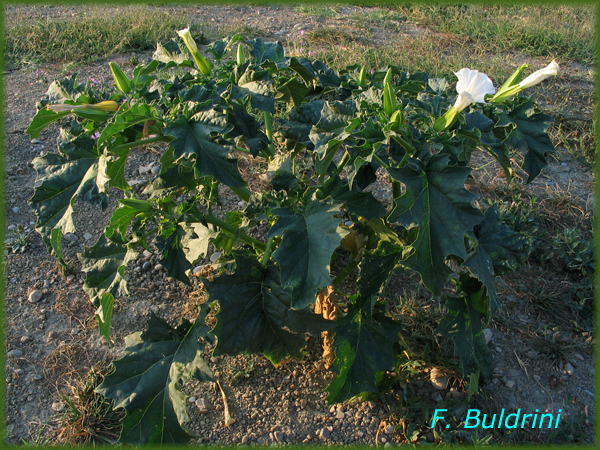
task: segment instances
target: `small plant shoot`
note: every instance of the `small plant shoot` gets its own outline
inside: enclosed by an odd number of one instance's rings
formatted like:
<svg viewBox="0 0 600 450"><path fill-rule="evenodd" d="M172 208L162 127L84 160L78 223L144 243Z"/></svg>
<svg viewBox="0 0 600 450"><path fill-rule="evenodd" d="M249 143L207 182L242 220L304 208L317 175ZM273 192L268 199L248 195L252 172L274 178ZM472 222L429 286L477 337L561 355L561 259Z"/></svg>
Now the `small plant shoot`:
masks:
<svg viewBox="0 0 600 450"><path fill-rule="evenodd" d="M208 296L194 323L185 320L175 328L152 314L145 331L128 337L124 354L97 390L126 411L120 441L134 444L177 443L189 441L187 399L179 387L191 378L215 381L210 368L201 356L206 342L215 343L213 355L262 354L276 366L290 358L302 359L307 336L328 332L331 369L336 376L327 388L327 401L335 404L380 389L381 374L396 369L402 348L402 317L391 314L383 290L394 273L416 272L432 295L441 298L447 310L436 332L452 339L459 370L476 385L491 379L493 362L482 331L501 307L494 278L516 269L529 256L530 240L502 223L496 206L477 201L464 182L472 175L471 158L476 151L498 162L510 181L516 169L525 171L529 184L547 164L546 154L555 151L546 131L552 121L522 89L558 72L556 63L520 84L528 66L523 66L498 89L484 73L467 68L455 68L458 80L430 79L425 72L407 73L394 66L372 71L357 65L335 70L322 61L287 56L281 43L230 37L209 45L210 59L200 54L188 29L177 38L159 45L151 58L140 63L129 77L118 65L110 63L115 88L107 93L79 83L76 75L50 85L27 131L32 139L53 122L61 126L57 152L33 159L38 181L30 204L37 215L36 227L51 253L60 257L61 236L74 232L73 209L76 199L104 209L109 208L109 192L122 191L102 236L78 256L86 276L83 287L96 308L101 334L108 337L115 298L127 296L126 267L145 248L158 253L169 277L189 285L192 268L213 248L221 252L216 274L202 280ZM160 169L140 193L130 187L124 168L132 150L151 144L161 152ZM264 160L270 188L254 192L237 166L240 158ZM228 187L245 206L227 215L219 212L220 196ZM369 189L379 178L389 183L389 199L376 198ZM514 151L522 154L523 167L515 167Z"/></svg>

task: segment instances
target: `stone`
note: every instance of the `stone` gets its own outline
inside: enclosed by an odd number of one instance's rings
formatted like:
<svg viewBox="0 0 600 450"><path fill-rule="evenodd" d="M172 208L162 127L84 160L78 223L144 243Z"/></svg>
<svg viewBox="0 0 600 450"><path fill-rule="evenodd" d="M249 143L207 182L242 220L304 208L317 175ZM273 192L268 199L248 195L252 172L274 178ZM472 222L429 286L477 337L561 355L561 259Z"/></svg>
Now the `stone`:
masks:
<svg viewBox="0 0 600 450"><path fill-rule="evenodd" d="M60 402L54 402L51 406L52 410L56 412L59 412L64 409L65 406L64 403Z"/></svg>
<svg viewBox="0 0 600 450"><path fill-rule="evenodd" d="M149 172L152 170L153 164L151 164L147 166L139 166L139 168L138 170L140 174L144 174Z"/></svg>
<svg viewBox="0 0 600 450"><path fill-rule="evenodd" d="M31 143L34 144L40 144L42 143L39 139L35 138L31 140Z"/></svg>
<svg viewBox="0 0 600 450"><path fill-rule="evenodd" d="M71 274L69 275L68 275L66 279L67 283L69 283L73 281L75 277L75 275Z"/></svg>
<svg viewBox="0 0 600 450"><path fill-rule="evenodd" d="M566 363L564 368L565 372L570 376L572 376L574 373L574 368L570 363Z"/></svg>
<svg viewBox="0 0 600 450"><path fill-rule="evenodd" d="M20 338L20 342L23 343L27 343L33 340L33 338L29 335L24 335Z"/></svg>
<svg viewBox="0 0 600 450"><path fill-rule="evenodd" d="M542 379L541 378L539 375L533 375L533 379L538 382Z"/></svg>
<svg viewBox="0 0 600 450"><path fill-rule="evenodd" d="M64 239L68 240L66 241L76 242L78 239L77 235L76 235L73 233L67 233L64 235Z"/></svg>
<svg viewBox="0 0 600 450"><path fill-rule="evenodd" d="M151 172L153 175L157 175L160 171L160 166L156 165L152 167Z"/></svg>
<svg viewBox="0 0 600 450"><path fill-rule="evenodd" d="M344 412L340 410L336 412L335 418L341 420L345 418Z"/></svg>
<svg viewBox="0 0 600 450"><path fill-rule="evenodd" d="M10 231L12 231L16 229L16 225L11 225L9 226L8 226L7 230Z"/></svg>
<svg viewBox="0 0 600 450"><path fill-rule="evenodd" d="M505 384L506 387L510 389L512 389L515 385L515 381L511 380L508 380Z"/></svg>
<svg viewBox="0 0 600 450"><path fill-rule="evenodd" d="M7 353L7 357L10 358L20 358L23 354L23 352L19 350L12 350L8 352Z"/></svg>
<svg viewBox="0 0 600 450"><path fill-rule="evenodd" d="M251 438L249 437L251 436L246 435L242 437L241 444L244 445L248 444L249 443Z"/></svg>
<svg viewBox="0 0 600 450"><path fill-rule="evenodd" d="M18 214L20 212L20 208L15 206L15 207L12 208L13 212L16 214Z"/></svg>
<svg viewBox="0 0 600 450"><path fill-rule="evenodd" d="M194 275L199 273L200 272L201 272L204 267L205 266L202 265L194 267L193 271L192 269L192 274L194 274Z"/></svg>
<svg viewBox="0 0 600 450"><path fill-rule="evenodd" d="M275 431L273 434L274 437L276 441L281 442L283 442L284 436L283 432L279 431Z"/></svg>
<svg viewBox="0 0 600 450"><path fill-rule="evenodd" d="M330 433L328 429L327 428L323 428L319 431L318 436L321 440L326 440L330 438Z"/></svg>
<svg viewBox="0 0 600 450"><path fill-rule="evenodd" d="M395 430L395 426L393 424L389 423L388 423L385 429L385 434L393 434L394 430Z"/></svg>
<svg viewBox="0 0 600 450"><path fill-rule="evenodd" d="M195 403L198 408L199 412L203 414L208 413L210 408L210 405L204 397L201 397L197 399Z"/></svg>
<svg viewBox="0 0 600 450"><path fill-rule="evenodd" d="M210 257L210 261L213 262L214 262L220 257L222 252L218 251L219 252L214 252Z"/></svg>
<svg viewBox="0 0 600 450"><path fill-rule="evenodd" d="M531 350L526 353L526 355L531 359L537 359L539 355L539 353L538 352L534 350Z"/></svg>
<svg viewBox="0 0 600 450"><path fill-rule="evenodd" d="M488 328L487 328L483 330L483 333L486 341L486 345L491 341L492 337L492 330Z"/></svg>
<svg viewBox="0 0 600 450"><path fill-rule="evenodd" d="M495 347L495 349L498 353L502 353L503 349L502 351L502 348L498 347Z"/></svg>
<svg viewBox="0 0 600 450"><path fill-rule="evenodd" d="M28 297L28 301L32 303L35 303L41 300L43 296L43 294L41 290L35 290L31 292Z"/></svg>
<svg viewBox="0 0 600 450"><path fill-rule="evenodd" d="M152 255L152 253L147 250L144 250L142 254L145 259L149 259Z"/></svg>
<svg viewBox="0 0 600 450"><path fill-rule="evenodd" d="M151 266L151 263L147 261L143 263L142 268L145 272L146 271L150 270Z"/></svg>
<svg viewBox="0 0 600 450"><path fill-rule="evenodd" d="M163 265L159 263L155 265L154 270L159 271L161 271L163 269Z"/></svg>
<svg viewBox="0 0 600 450"><path fill-rule="evenodd" d="M88 232L85 232L83 236L86 241L90 241L88 240L92 239L93 235Z"/></svg>
<svg viewBox="0 0 600 450"><path fill-rule="evenodd" d="M434 387L439 390L444 390L447 386L449 381L447 377L443 376L443 372L437 368L435 368L431 370L430 375L430 379Z"/></svg>

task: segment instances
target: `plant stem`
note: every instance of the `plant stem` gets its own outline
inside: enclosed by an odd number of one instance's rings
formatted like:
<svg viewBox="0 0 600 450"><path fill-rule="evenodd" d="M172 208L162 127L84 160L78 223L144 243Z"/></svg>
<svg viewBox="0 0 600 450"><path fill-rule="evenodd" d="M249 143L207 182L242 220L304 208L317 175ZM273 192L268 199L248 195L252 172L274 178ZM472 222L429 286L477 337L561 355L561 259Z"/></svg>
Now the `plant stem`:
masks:
<svg viewBox="0 0 600 450"><path fill-rule="evenodd" d="M332 285L335 289L359 264L359 261L354 259L354 258L351 254L350 256L350 260L348 264L344 270L336 276L337 277L333 280Z"/></svg>
<svg viewBox="0 0 600 450"><path fill-rule="evenodd" d="M268 239L268 240L265 252L263 256L262 264L265 266L266 266L270 257L273 243L274 237L272 237Z"/></svg>
<svg viewBox="0 0 600 450"><path fill-rule="evenodd" d="M394 199L399 198L402 194L401 187L401 183L397 181L393 180L392 179L392 183L393 197Z"/></svg>
<svg viewBox="0 0 600 450"><path fill-rule="evenodd" d="M337 170L339 174L350 158L350 156L347 150L346 150L341 160L337 166Z"/></svg>
<svg viewBox="0 0 600 450"><path fill-rule="evenodd" d="M249 203L249 201L252 195L251 191L244 187L229 187L234 193L238 195L241 199L247 203Z"/></svg>
<svg viewBox="0 0 600 450"><path fill-rule="evenodd" d="M141 146L152 143L160 141L164 141L166 142L168 138L164 136L155 136L153 137L119 145L109 149L110 152L114 153L118 153L119 151L129 149L134 147Z"/></svg>
<svg viewBox="0 0 600 450"><path fill-rule="evenodd" d="M375 154L373 154L373 158L383 167L387 169L388 167L389 169L389 165L386 163L379 157Z"/></svg>
<svg viewBox="0 0 600 450"><path fill-rule="evenodd" d="M274 157L274 148L272 130L272 120L271 113L267 111L264 112L265 122L265 129L267 137L269 141L268 149L271 157Z"/></svg>
<svg viewBox="0 0 600 450"><path fill-rule="evenodd" d="M215 225L221 229L226 231L236 237L242 242L252 246L260 251L265 252L267 248L264 242L259 241L249 236L243 232L238 232L236 228L229 224L219 219L211 214L204 216L207 223Z"/></svg>

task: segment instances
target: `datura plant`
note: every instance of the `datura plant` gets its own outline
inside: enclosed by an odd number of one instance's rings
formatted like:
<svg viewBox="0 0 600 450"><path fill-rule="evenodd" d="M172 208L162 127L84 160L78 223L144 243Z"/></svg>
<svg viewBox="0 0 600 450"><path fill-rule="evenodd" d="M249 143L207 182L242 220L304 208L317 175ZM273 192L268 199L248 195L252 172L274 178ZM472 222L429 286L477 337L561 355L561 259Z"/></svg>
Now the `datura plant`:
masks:
<svg viewBox="0 0 600 450"><path fill-rule="evenodd" d="M104 209L109 208L109 193L122 191L102 236L78 256L86 276L83 286L95 308L101 334L108 338L114 299L127 295L126 268L144 248L157 253L170 278L189 285L192 268L214 250L220 252L214 277L202 280L208 296L193 324L185 320L175 328L153 314L146 331L128 337L124 355L96 391L114 400L115 407L126 409L120 441L131 443L172 443L188 441L186 396L179 387L189 379L215 380L202 356L204 343L215 343L213 355L259 353L277 365L290 358L302 359L307 336L328 332L334 377L327 390L330 404L384 389L385 374L394 370L410 354L403 337L403 320L384 291L391 276L417 272L423 285L445 304L446 313L435 332L453 340L457 367L474 386L492 377L492 357L482 332L501 306L494 279L517 268L529 254L530 241L502 222L497 207L478 200L465 184L472 173L471 158L476 151L496 161L510 181L518 160L529 184L547 164L546 154L555 151L546 131L552 121L522 90L557 72L557 64L520 82L527 66L521 66L497 92L488 76L470 68L458 70L457 95L447 91L448 81L391 67L373 72L357 65L335 71L322 61L286 56L281 42L271 43L234 36L209 45L210 60L201 54L188 30L180 30L178 38L157 46L156 52L129 75L112 63L115 90L99 92L77 81L77 75L51 84L26 132L33 138L54 121L60 126L57 152L33 159L37 180L30 204L37 215L36 228L51 253L61 258L61 236L75 231L73 213L76 199ZM124 169L132 150L151 144L160 152L160 171L140 190L131 189ZM268 189L252 190L237 164L240 157L265 161ZM219 206L225 191L234 193L245 203L241 209L223 214ZM376 198L369 187L386 179L391 188L388 198ZM323 315L323 302L335 313Z"/></svg>

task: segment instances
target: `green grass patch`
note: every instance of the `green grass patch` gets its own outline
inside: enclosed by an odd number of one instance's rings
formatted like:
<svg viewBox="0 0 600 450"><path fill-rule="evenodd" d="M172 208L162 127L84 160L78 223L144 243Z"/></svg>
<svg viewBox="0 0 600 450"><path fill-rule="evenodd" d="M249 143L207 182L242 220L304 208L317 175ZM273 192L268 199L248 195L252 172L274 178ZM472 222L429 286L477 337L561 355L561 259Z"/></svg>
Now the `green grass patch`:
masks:
<svg viewBox="0 0 600 450"><path fill-rule="evenodd" d="M425 5L397 6L398 10L407 15L409 19L427 27L436 32L449 33L470 39L472 43L490 51L502 53L517 51L527 56L546 56L560 59L560 62L574 61L591 66L595 59L595 9L592 5L506 6L480 6L460 4L461 5Z"/></svg>
<svg viewBox="0 0 600 450"><path fill-rule="evenodd" d="M107 15L105 7L93 6L85 9L75 17L58 18L49 20L41 18L32 20L26 18L7 24L5 31L5 59L9 64L17 66L28 63L53 62L75 62L84 63L103 58L116 53L151 50L156 48L156 42L169 40L176 36L175 31L184 28L188 25L186 16L172 16L150 7L130 6L120 7ZM191 25L191 31L197 37L202 35L199 25Z"/></svg>

